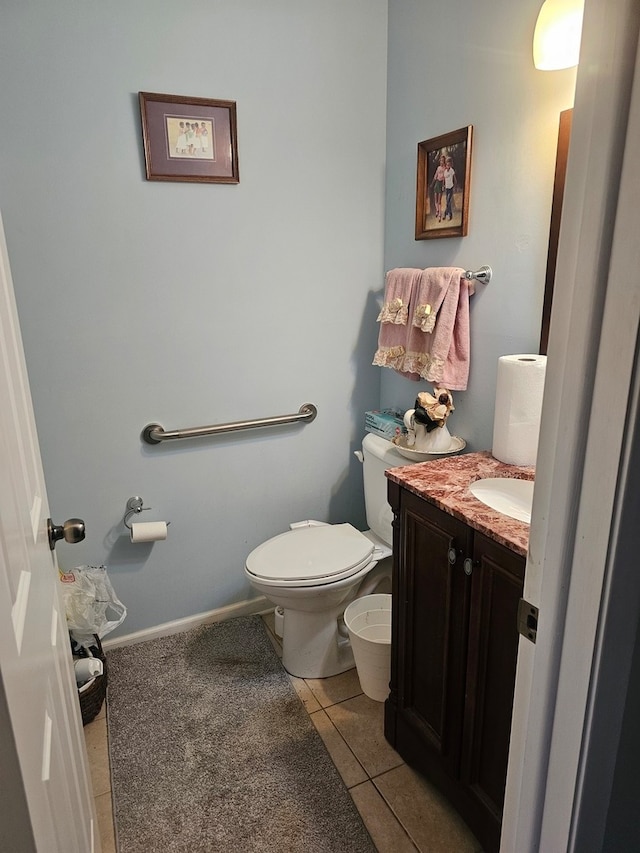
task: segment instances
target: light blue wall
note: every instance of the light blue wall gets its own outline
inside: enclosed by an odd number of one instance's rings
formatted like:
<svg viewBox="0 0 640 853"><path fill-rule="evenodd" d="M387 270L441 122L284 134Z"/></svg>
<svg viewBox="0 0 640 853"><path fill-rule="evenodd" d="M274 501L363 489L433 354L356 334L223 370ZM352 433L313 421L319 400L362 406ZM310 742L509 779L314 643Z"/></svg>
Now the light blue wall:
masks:
<svg viewBox="0 0 640 853"><path fill-rule="evenodd" d="M5 0L0 13L0 104L4 120L0 148L0 193L53 516L84 515L89 533L82 546L58 546L63 565L104 561L129 612L120 634L225 605L251 595L241 570L248 550L300 518L364 522L359 466L352 454L361 437L364 410L380 404L408 408L424 386L370 366L377 335L375 319L385 269L395 266L492 265L496 277L472 299L472 365L469 391L457 393L451 427L474 448L490 447L497 356L538 347L558 113L572 103L574 72L540 73L530 66L531 36L540 2L389 0L387 70L387 3L382 0L165 2ZM137 96L138 90L237 100L241 184L234 186L147 182L144 178ZM475 129L469 237L414 242L416 143L469 124ZM292 412L310 400L321 412L313 425L154 448L141 445L139 433L150 420L172 428ZM126 499L138 493L153 510L148 519L171 519L169 540L151 546L131 546L120 523Z"/></svg>
<svg viewBox="0 0 640 853"><path fill-rule="evenodd" d="M364 410L379 404L379 370L369 365L375 346L375 299L382 275L387 23L387 0L212 0L113 0L107 4L96 0L4 0L0 14L0 112L4 118L0 148L0 195L53 516L58 521L75 514L85 518L89 535L82 545L58 545L62 565L104 561L129 614L120 634L219 607L252 595L243 573L244 557L256 544L302 518L364 522L360 466L352 455L363 433ZM240 185L234 186L145 181L137 94L140 90L237 101ZM151 420L172 428L295 412L307 400L319 406L314 424L149 449L140 442L141 428ZM166 543L131 546L120 523L127 498L138 493L153 510L142 518L172 521Z"/></svg>
<svg viewBox="0 0 640 853"><path fill-rule="evenodd" d="M475 269L488 263L495 274L489 286L478 285L471 302L471 367L468 391L454 393L456 409L449 421L451 432L466 439L471 450L491 448L497 360L503 354L538 351L559 112L572 106L576 71L536 72L531 59L532 36L541 0L486 0L480 3L452 0L445 3L389 0L389 49L385 268L452 265ZM474 134L470 201L469 232L467 237L414 241L417 142L473 124ZM415 383L383 368L381 403L406 409L412 406L417 391L432 389L428 383Z"/></svg>

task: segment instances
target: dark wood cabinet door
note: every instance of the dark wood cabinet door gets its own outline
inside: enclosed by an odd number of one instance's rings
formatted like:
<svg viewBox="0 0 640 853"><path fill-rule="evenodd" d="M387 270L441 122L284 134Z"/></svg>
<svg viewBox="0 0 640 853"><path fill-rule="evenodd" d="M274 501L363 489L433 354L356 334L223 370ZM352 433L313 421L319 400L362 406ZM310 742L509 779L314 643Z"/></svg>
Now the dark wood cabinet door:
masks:
<svg viewBox="0 0 640 853"><path fill-rule="evenodd" d="M385 736L408 763L421 772L451 800L487 852L498 851L504 798L518 645L517 613L524 582L525 559L417 496L390 482L388 495L394 514L394 557L392 608L391 692L385 706Z"/></svg>
<svg viewBox="0 0 640 853"><path fill-rule="evenodd" d="M526 560L479 533L475 533L469 637L465 716L463 731L462 780L486 811L488 818L492 818L499 834L504 800L518 645L517 615L519 599L522 595Z"/></svg>
<svg viewBox="0 0 640 853"><path fill-rule="evenodd" d="M397 518L397 542L393 597L393 621L397 628L392 663L391 698L396 723L393 743L407 761L420 769L444 770L448 776L458 776L460 769L470 592L470 581L463 568L464 557L471 553L471 532L466 525L410 493L402 491Z"/></svg>

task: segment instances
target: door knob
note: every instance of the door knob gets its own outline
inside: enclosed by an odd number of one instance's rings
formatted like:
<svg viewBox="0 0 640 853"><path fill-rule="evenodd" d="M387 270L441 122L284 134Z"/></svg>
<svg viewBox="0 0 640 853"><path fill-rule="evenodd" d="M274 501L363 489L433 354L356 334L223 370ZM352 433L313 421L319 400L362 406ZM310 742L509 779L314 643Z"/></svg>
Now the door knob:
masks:
<svg viewBox="0 0 640 853"><path fill-rule="evenodd" d="M48 535L50 550L54 550L57 541L63 539L67 542L72 543L76 543L85 539L85 526L84 521L78 518L71 518L67 520L60 526L54 525L50 517L47 522Z"/></svg>

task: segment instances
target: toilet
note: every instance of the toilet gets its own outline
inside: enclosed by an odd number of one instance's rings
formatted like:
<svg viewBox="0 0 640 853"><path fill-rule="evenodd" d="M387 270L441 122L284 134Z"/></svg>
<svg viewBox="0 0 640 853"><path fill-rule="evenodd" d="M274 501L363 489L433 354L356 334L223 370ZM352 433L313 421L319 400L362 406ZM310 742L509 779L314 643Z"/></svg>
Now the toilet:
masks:
<svg viewBox="0 0 640 853"><path fill-rule="evenodd" d="M282 664L291 675L306 678L324 678L346 671L354 666L353 652L342 616L347 605L357 597L375 592L391 576L392 512L387 500L387 481L384 472L389 468L412 464L397 453L390 441L369 432L363 440L362 452L355 453L363 464L366 517L370 530L361 532L348 523L334 524L312 521L293 523L289 531L273 537L257 547L246 558L245 572L254 588L284 611Z"/></svg>

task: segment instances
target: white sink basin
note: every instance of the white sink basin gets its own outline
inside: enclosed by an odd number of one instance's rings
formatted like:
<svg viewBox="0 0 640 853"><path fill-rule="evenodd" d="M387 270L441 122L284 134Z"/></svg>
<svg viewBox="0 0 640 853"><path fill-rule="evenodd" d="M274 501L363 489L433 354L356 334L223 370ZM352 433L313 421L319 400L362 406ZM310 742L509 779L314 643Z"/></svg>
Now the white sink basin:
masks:
<svg viewBox="0 0 640 853"><path fill-rule="evenodd" d="M531 513L534 485L534 481L528 480L505 478L486 478L475 481L468 488L474 496L486 505L512 518L529 523L531 519Z"/></svg>

